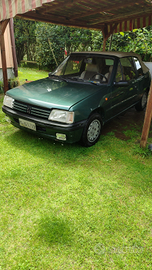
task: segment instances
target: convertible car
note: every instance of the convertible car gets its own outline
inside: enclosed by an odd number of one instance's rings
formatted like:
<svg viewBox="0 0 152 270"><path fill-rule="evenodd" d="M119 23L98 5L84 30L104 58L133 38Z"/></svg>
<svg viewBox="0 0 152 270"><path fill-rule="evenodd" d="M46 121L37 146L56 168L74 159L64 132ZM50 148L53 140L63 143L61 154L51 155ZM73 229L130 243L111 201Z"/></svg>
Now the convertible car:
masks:
<svg viewBox="0 0 152 270"><path fill-rule="evenodd" d="M39 136L46 137L63 142L72 143L79 141L86 147L94 145L98 140L100 136L102 128L106 122L132 107L133 105L139 111L144 109L147 102L147 98L151 80L149 70L141 60L139 56L133 53L111 52L75 52L68 56L59 66L54 72L50 73L48 77L43 79L22 85L8 91L4 98L2 110L10 119L12 124L18 128L33 132Z"/></svg>

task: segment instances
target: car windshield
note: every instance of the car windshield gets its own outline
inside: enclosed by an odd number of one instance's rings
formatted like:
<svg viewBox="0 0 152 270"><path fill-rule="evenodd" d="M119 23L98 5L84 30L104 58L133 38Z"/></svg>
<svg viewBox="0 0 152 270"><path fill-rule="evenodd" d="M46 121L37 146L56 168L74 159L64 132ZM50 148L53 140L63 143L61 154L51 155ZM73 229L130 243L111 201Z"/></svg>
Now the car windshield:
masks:
<svg viewBox="0 0 152 270"><path fill-rule="evenodd" d="M66 79L70 79L75 81L92 82L107 83L110 79L113 68L114 62L115 61L111 58L106 56L94 55L73 54L72 54L64 60L54 72L49 75L52 76L57 76L57 77L65 80Z"/></svg>

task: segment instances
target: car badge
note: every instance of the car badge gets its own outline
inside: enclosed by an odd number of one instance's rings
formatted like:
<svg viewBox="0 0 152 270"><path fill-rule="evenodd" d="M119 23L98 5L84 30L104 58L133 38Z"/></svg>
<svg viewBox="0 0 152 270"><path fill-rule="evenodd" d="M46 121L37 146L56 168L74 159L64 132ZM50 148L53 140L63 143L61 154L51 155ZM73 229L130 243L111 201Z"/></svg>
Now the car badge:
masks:
<svg viewBox="0 0 152 270"><path fill-rule="evenodd" d="M27 113L30 114L31 114L31 111L32 107L31 106L27 106Z"/></svg>

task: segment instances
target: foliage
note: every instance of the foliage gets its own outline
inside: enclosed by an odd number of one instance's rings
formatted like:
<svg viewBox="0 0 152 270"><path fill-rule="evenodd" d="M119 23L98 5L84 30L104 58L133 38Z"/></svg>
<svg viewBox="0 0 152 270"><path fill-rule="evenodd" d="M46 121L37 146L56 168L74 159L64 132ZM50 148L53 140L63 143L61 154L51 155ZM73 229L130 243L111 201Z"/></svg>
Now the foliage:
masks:
<svg viewBox="0 0 152 270"><path fill-rule="evenodd" d="M46 67L51 70L55 68L57 66L56 61L57 61L58 65L64 58L64 46L62 32L62 27L57 25L52 25L44 23L38 23L36 27L36 52L37 58L36 58L39 63L40 66L45 67Z"/></svg>
<svg viewBox="0 0 152 270"><path fill-rule="evenodd" d="M74 28L67 27L63 27L63 35L64 39L63 39L65 46L65 47L67 51L67 55L71 54L70 53L78 50L79 51L86 51L91 50L92 44L92 34L90 30Z"/></svg>
<svg viewBox="0 0 152 270"><path fill-rule="evenodd" d="M152 27L146 27L148 28L138 29L134 29L133 31L125 32L121 32L114 35L113 36L112 46L112 50L119 51L132 52L130 51L138 53L142 58L145 61L150 61L152 58Z"/></svg>
<svg viewBox="0 0 152 270"><path fill-rule="evenodd" d="M4 86L2 81L0 81L0 93L3 93L3 91L4 87L3 89Z"/></svg>
<svg viewBox="0 0 152 270"><path fill-rule="evenodd" d="M56 61L58 64L64 59L65 49L67 52L68 56L70 52L78 50L85 50L92 46L91 32L90 30L78 29L73 28L47 24L43 23L39 23L38 25L37 23L36 34L36 41L37 39L36 48L37 60L41 66L46 67L52 70L57 66Z"/></svg>
<svg viewBox="0 0 152 270"><path fill-rule="evenodd" d="M92 30L91 32L92 36L91 34L92 44L92 51L102 51L103 43L103 36L101 31L96 31Z"/></svg>
<svg viewBox="0 0 152 270"><path fill-rule="evenodd" d="M19 83L18 78L13 78L15 79L9 79L8 82L8 89L11 89L19 85ZM0 93L4 93L4 85L2 81L0 81Z"/></svg>
<svg viewBox="0 0 152 270"><path fill-rule="evenodd" d="M24 58L32 61L37 61L41 67L45 68L52 71L64 58L65 49L67 51L67 55L74 51L102 51L103 43L103 36L101 31L88 30L84 29L73 28L56 25L46 24L48 23L35 22L27 21L19 19L14 19L15 31L15 35L17 55L18 63ZM150 61L152 57L152 27L148 27L141 29L135 29L132 31L113 34L112 39L112 45L110 50L117 51L124 51L128 52L132 51L137 53L141 55L143 60ZM110 37L106 44L106 50L109 50L110 42Z"/></svg>
<svg viewBox="0 0 152 270"><path fill-rule="evenodd" d="M22 58L26 55L27 60L35 60L35 49L36 39L35 34L36 22L27 20L18 19L14 19L14 33L15 37L16 51L18 64L20 64L20 61L24 59Z"/></svg>

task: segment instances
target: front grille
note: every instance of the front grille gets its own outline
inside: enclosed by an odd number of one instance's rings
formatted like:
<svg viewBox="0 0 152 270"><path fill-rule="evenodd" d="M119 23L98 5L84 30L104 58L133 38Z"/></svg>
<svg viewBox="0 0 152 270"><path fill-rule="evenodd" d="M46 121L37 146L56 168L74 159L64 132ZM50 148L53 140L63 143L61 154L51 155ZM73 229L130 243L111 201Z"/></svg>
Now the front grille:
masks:
<svg viewBox="0 0 152 270"><path fill-rule="evenodd" d="M25 113L29 115L33 115L34 116L43 118L48 119L49 116L51 111L50 109L46 109L41 107L33 106L29 104L23 103L15 100L14 103L13 108L15 111L19 111Z"/></svg>

